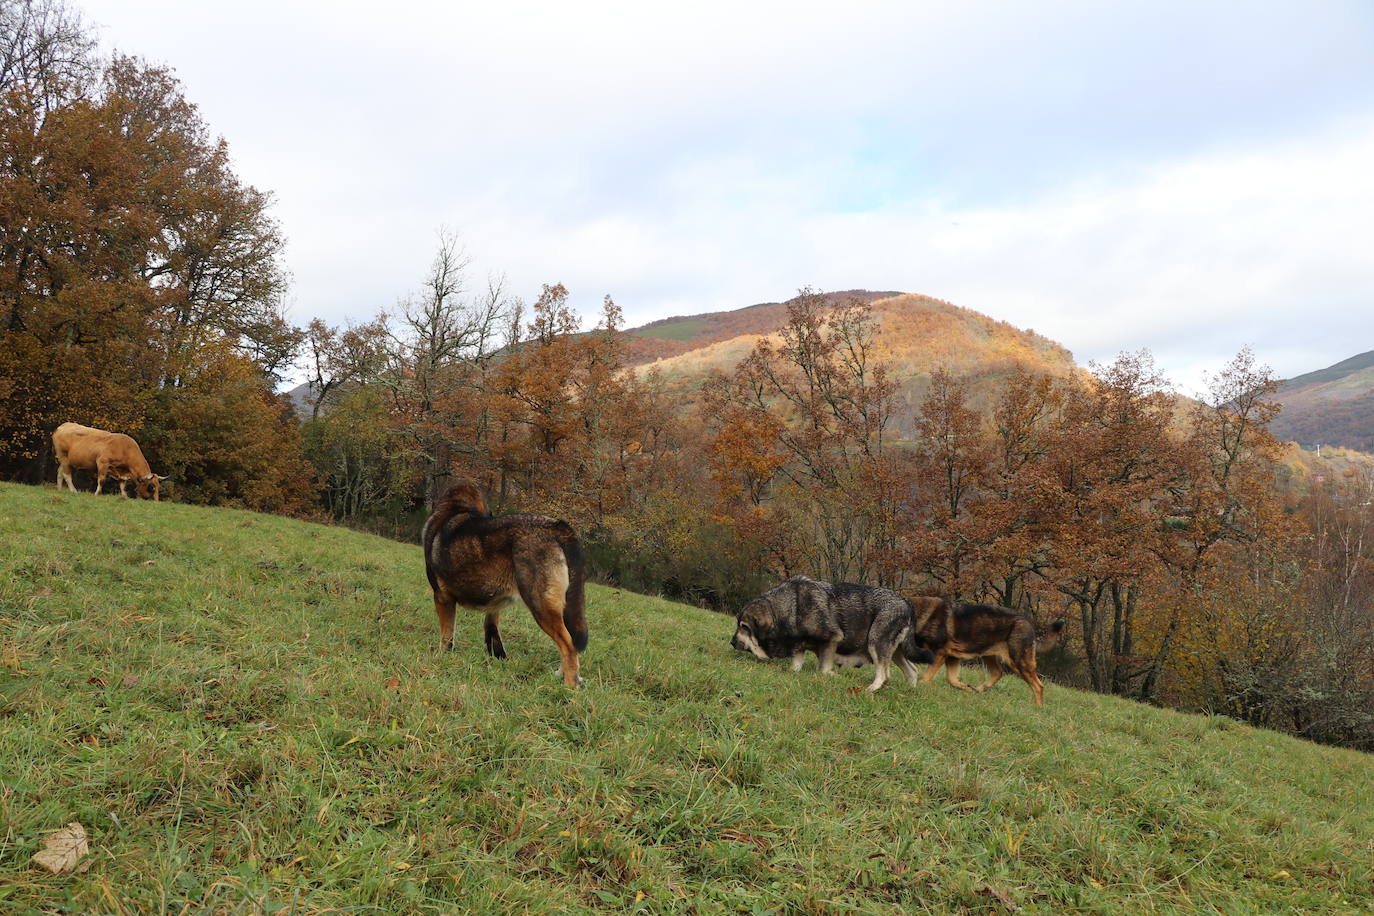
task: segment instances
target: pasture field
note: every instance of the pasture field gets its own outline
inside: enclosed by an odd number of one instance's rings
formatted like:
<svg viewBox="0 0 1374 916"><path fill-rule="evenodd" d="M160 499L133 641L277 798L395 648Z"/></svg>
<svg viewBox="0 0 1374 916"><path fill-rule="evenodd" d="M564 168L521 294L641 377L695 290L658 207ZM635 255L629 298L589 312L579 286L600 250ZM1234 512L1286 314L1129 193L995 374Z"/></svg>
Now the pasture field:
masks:
<svg viewBox="0 0 1374 916"><path fill-rule="evenodd" d="M419 548L337 528L260 515L0 484L0 912L7 914L275 913L1033 913L1352 912L1374 910L1374 758L1245 727L1225 719L1183 715L1048 685L1046 708L1033 708L1025 684L1008 677L989 695L962 695L940 684L912 691L899 678L876 696L851 694L872 672L844 671L832 679L738 656L728 647L729 618L612 588L591 587L584 690L560 687L555 648L520 607L506 615L508 661L484 657L479 615L460 616L456 651L441 656ZM74 820L86 826L93 850L85 873L52 876L29 862L44 836Z"/></svg>

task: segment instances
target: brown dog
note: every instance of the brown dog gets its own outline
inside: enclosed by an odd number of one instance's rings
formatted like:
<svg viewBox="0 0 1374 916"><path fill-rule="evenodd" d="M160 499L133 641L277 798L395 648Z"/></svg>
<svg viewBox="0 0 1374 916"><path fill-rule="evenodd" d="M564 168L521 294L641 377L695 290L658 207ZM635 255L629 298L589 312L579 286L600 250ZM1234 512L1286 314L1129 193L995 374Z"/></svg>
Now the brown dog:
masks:
<svg viewBox="0 0 1374 916"><path fill-rule="evenodd" d="M1036 632L1030 619L1009 609L993 605L957 603L943 598L912 598L917 623L910 640L933 651L934 660L921 678L922 683L932 682L941 665L945 665L948 683L956 688L980 692L990 689L1002 676L1002 664L1006 664L1030 686L1036 705L1043 705L1043 685L1037 674L1037 653L1056 642L1065 626L1062 619L1051 625L1049 636L1037 644ZM986 679L975 688L963 683L958 677L961 660L983 658L986 671Z"/></svg>
<svg viewBox="0 0 1374 916"><path fill-rule="evenodd" d="M499 630L500 612L519 596L529 608L536 622L556 643L561 655L561 671L566 685L573 688L580 683L578 654L585 649L588 639L584 595L585 572L579 539L566 522L545 516L528 514L494 517L489 514L482 495L474 485L464 482L453 486L440 501L421 532L427 573L441 630L440 650L452 649L455 604L484 612L486 652L496 658L506 658Z"/></svg>

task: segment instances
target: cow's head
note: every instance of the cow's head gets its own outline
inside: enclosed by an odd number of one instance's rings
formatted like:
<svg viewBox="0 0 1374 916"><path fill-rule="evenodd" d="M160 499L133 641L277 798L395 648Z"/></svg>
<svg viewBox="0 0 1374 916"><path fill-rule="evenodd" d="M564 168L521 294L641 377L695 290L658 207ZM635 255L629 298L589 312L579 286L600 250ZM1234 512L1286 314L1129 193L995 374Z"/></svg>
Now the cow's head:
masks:
<svg viewBox="0 0 1374 916"><path fill-rule="evenodd" d="M169 478L164 475L158 475L152 472L137 480L136 487L137 495L141 498L150 498L155 501L160 501L160 482Z"/></svg>

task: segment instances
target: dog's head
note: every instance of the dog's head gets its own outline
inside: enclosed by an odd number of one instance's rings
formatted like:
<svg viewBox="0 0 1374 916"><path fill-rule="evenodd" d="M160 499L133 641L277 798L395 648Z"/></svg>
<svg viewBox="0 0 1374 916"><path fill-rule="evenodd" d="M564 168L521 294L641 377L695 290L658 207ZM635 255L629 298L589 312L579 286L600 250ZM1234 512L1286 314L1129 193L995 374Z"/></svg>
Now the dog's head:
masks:
<svg viewBox="0 0 1374 916"><path fill-rule="evenodd" d="M744 606L737 616L737 627L731 642L732 647L740 651L748 652L760 659L780 658L792 654L778 631L776 609L766 596L755 599Z"/></svg>
<svg viewBox="0 0 1374 916"><path fill-rule="evenodd" d="M489 514L485 501L479 489L471 481L463 480L451 486L442 499L440 503L451 515L475 515L484 516Z"/></svg>

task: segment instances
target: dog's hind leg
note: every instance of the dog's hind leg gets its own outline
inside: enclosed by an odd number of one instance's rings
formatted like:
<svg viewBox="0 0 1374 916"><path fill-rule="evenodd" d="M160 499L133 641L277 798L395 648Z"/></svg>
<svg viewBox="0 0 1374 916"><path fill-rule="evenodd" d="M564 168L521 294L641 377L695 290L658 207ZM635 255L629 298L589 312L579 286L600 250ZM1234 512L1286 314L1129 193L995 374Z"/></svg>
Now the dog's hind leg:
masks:
<svg viewBox="0 0 1374 916"><path fill-rule="evenodd" d="M1036 661L1033 643L1029 651L1022 654L1020 658L1013 661L1013 670L1030 686L1036 706L1044 706L1044 689L1036 669Z"/></svg>
<svg viewBox="0 0 1374 916"><path fill-rule="evenodd" d="M572 638L562 619L562 610L560 606L556 612L542 611L535 614L536 619L540 626L555 642L561 655L561 670L566 687L576 688L581 682L579 671L579 659Z"/></svg>
<svg viewBox="0 0 1374 916"><path fill-rule="evenodd" d="M917 686L919 678L919 673L915 666L900 647L895 654L898 665L906 679L908 684L913 687Z"/></svg>
<svg viewBox="0 0 1374 916"><path fill-rule="evenodd" d="M842 640L843 634L837 634L818 651L819 670L823 674L835 674L835 660L838 646Z"/></svg>
<svg viewBox="0 0 1374 916"><path fill-rule="evenodd" d="M963 690L974 691L974 688L960 680L959 675L961 661L959 658L949 657L946 661L946 671L947 681L950 686Z"/></svg>
<svg viewBox="0 0 1374 916"><path fill-rule="evenodd" d="M440 651L451 650L453 645L455 610L455 601L450 597L445 597L437 589L434 593L434 605L440 628Z"/></svg>
<svg viewBox="0 0 1374 916"><path fill-rule="evenodd" d="M504 649L499 627L501 609L498 607L487 610L484 619L484 632L486 649L489 655L499 659L505 659L507 655Z"/></svg>
<svg viewBox="0 0 1374 916"><path fill-rule="evenodd" d="M877 668L874 680L866 690L874 693L885 684L890 677L891 665L895 653L909 682L915 670L908 672L909 664L906 660L902 647L911 628L889 618L881 618L871 631L868 647L868 654Z"/></svg>
<svg viewBox="0 0 1374 916"><path fill-rule="evenodd" d="M801 671L804 665L805 655L805 650L800 650L791 655L790 669L795 672Z"/></svg>
<svg viewBox="0 0 1374 916"><path fill-rule="evenodd" d="M982 658L986 674L985 680L974 689L978 692L985 692L994 686L1000 679L1004 673L1001 657L996 655L987 655Z"/></svg>
<svg viewBox="0 0 1374 916"><path fill-rule="evenodd" d="M575 688L582 682L579 673L579 657L572 636L565 623L563 613L569 579L566 566L561 565L531 589L528 580L518 583L521 595L541 629L552 638L559 650L561 658L561 671L566 686Z"/></svg>
<svg viewBox="0 0 1374 916"><path fill-rule="evenodd" d="M933 681L940 668L944 663L947 657L944 651L938 649L934 651L934 656L929 666L920 678L920 682L927 684Z"/></svg>
<svg viewBox="0 0 1374 916"><path fill-rule="evenodd" d="M887 682L889 675L891 658L879 660L876 655L873 655L875 663L876 669L875 677L873 681L866 689L867 692L875 692L881 688Z"/></svg>

